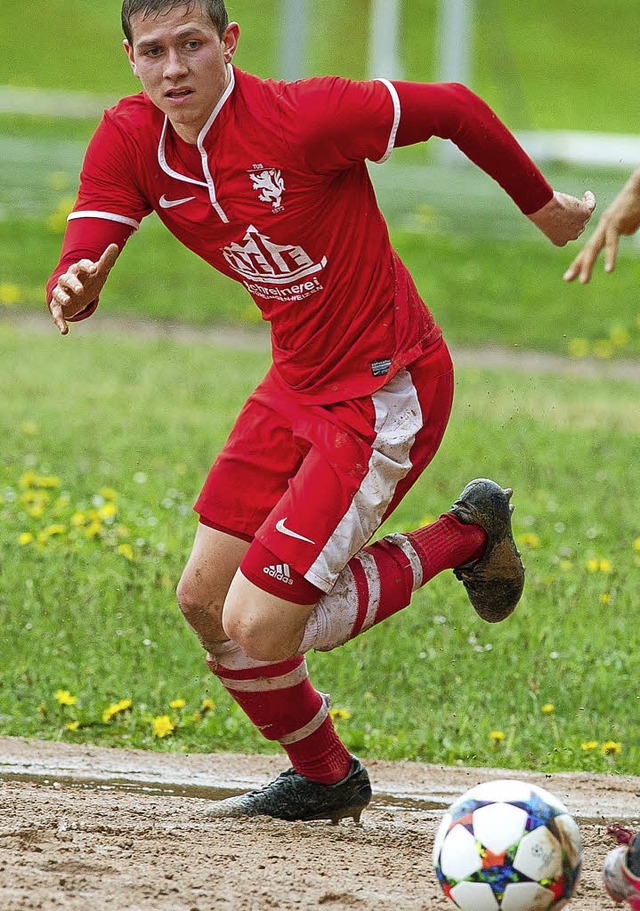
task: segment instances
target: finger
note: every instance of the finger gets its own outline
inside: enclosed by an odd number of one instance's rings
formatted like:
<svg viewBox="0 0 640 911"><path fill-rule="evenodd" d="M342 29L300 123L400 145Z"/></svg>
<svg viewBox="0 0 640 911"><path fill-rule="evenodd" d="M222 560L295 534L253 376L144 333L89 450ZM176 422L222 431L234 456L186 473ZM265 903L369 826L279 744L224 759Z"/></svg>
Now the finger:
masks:
<svg viewBox="0 0 640 911"><path fill-rule="evenodd" d="M580 253L573 261L566 270L563 276L563 280L569 282L573 281L579 273L582 259L582 255Z"/></svg>
<svg viewBox="0 0 640 911"><path fill-rule="evenodd" d="M67 323L63 315L62 306L52 297L49 307L52 317L54 323L62 335L66 335L69 332Z"/></svg>
<svg viewBox="0 0 640 911"><path fill-rule="evenodd" d="M66 306L70 301L70 295L61 287L58 284L53 290L52 294L52 298L62 307Z"/></svg>
<svg viewBox="0 0 640 911"><path fill-rule="evenodd" d="M80 272L89 275L95 274L97 263L87 258L85 258L70 266L66 275L78 275Z"/></svg>
<svg viewBox="0 0 640 911"><path fill-rule="evenodd" d="M619 237L617 231L612 231L608 233L605 248L605 271L609 273L614 270L619 244Z"/></svg>
<svg viewBox="0 0 640 911"><path fill-rule="evenodd" d="M115 244L110 244L104 251L97 263L97 267L98 271L102 271L104 269L108 272L112 269L120 253L119 247Z"/></svg>
<svg viewBox="0 0 640 911"><path fill-rule="evenodd" d="M583 203L587 208L590 214L595 210L596 206L596 200L595 196L592 191L588 190L583 194Z"/></svg>
<svg viewBox="0 0 640 911"><path fill-rule="evenodd" d="M579 273L579 279L582 284L585 284L589 282L591 278L594 265L598 255L602 248L602 244L596 245L588 244L583 251L582 260Z"/></svg>
<svg viewBox="0 0 640 911"><path fill-rule="evenodd" d="M77 294L82 294L84 287L78 276L71 272L67 272L58 278L58 287L66 289L72 293ZM62 303L68 303L68 296L66 301L62 301Z"/></svg>

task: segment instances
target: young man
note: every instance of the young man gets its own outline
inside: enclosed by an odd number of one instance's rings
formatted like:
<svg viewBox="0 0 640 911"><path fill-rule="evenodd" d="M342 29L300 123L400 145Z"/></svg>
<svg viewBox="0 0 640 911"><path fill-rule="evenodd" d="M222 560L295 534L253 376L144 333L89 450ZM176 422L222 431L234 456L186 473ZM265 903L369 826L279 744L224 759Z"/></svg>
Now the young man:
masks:
<svg viewBox="0 0 640 911"><path fill-rule="evenodd" d="M273 365L245 405L224 448L211 469L195 507L200 517L193 549L178 588L179 606L205 648L210 668L266 738L280 742L293 766L263 790L213 805L212 816L267 815L290 819L353 817L357 822L372 793L365 768L338 739L328 711L328 698L311 686L304 657L308 649L331 650L406 606L413 592L444 568L453 568L481 617L496 622L511 613L521 594L525 575L511 534L509 491L484 478L469 483L449 513L430 526L365 546L433 457L445 431L452 402L452 365L440 331L391 245L364 162L385 160L394 148L437 135L452 139L473 161L499 181L523 211L555 244L562 245L581 234L596 202L589 193L581 200L555 193L503 125L482 101L462 86L350 81L330 76L289 84L256 78L231 66L240 33L219 0L125 0L122 13L126 55L145 92L125 99L106 113L87 151L77 203L69 219L61 259L48 284L48 301L55 324L64 335L70 321L88 317L126 239L152 209L181 241L217 269L243 283L271 326Z"/></svg>
<svg viewBox="0 0 640 911"><path fill-rule="evenodd" d="M619 240L622 235L633 235L640 227L640 167L629 178L609 207L603 212L595 231L582 250L567 269L564 276L566 281L572 281L578 276L581 283L588 283L591 277L594 264L601 250L605 249L605 272L612 272L616 262Z"/></svg>

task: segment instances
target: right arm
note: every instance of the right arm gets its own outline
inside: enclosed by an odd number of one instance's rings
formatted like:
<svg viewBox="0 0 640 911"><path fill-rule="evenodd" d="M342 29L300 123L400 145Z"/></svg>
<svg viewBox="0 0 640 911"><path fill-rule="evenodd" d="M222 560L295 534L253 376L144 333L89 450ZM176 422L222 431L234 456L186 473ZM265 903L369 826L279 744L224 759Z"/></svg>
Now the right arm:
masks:
<svg viewBox="0 0 640 911"><path fill-rule="evenodd" d="M605 249L605 271L610 272L614 270L618 249L620 235L633 235L640 227L640 168L633 173L609 207L604 211L595 231L583 249L574 260L564 274L565 281L572 281L578 276L581 283L585 284L590 280L595 262L600 252Z"/></svg>
<svg viewBox="0 0 640 911"><path fill-rule="evenodd" d="M55 325L63 335L68 333L68 322L85 319L94 312L107 277L127 239L137 229L142 218L150 211L150 207L137 187L132 166L133 152L107 111L88 147L81 175L78 197L68 221L60 259L47 283L47 303Z"/></svg>

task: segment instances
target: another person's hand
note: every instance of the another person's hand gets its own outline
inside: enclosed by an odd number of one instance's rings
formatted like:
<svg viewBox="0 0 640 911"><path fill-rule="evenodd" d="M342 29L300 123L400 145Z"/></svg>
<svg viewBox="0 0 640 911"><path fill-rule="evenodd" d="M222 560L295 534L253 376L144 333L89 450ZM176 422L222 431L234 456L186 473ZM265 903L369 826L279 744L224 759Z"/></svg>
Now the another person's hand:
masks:
<svg viewBox="0 0 640 911"><path fill-rule="evenodd" d="M590 280L595 262L600 252L605 249L605 271L610 272L614 270L618 249L620 235L631 235L640 228L640 168L629 179L613 202L603 213L595 231L583 249L569 266L564 275L565 281L573 281L577 276L583 285Z"/></svg>
<svg viewBox="0 0 640 911"><path fill-rule="evenodd" d="M555 246L564 246L570 241L577 239L583 232L596 206L595 197L591 191L586 191L581 200L577 198L563 193L555 192L553 198L543 207L528 217L545 235Z"/></svg>
<svg viewBox="0 0 640 911"><path fill-rule="evenodd" d="M88 259L83 259L69 267L67 271L59 276L56 285L53 290L49 306L54 323L63 335L69 333L67 321L89 307L91 303L97 299L120 252L117 244L110 244L105 250L98 261L94 262Z"/></svg>

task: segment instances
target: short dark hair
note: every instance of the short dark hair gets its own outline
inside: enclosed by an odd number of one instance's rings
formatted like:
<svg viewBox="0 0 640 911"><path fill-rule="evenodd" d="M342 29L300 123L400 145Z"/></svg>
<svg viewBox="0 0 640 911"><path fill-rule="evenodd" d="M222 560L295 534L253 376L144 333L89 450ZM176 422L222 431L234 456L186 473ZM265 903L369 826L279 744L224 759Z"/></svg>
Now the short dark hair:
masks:
<svg viewBox="0 0 640 911"><path fill-rule="evenodd" d="M123 31L128 41L132 43L133 39L132 34L131 19L135 14L142 13L143 17L157 15L166 10L183 5L190 10L197 5L201 6L204 12L208 14L220 37L228 26L229 20L224 0L124 0L121 14Z"/></svg>

